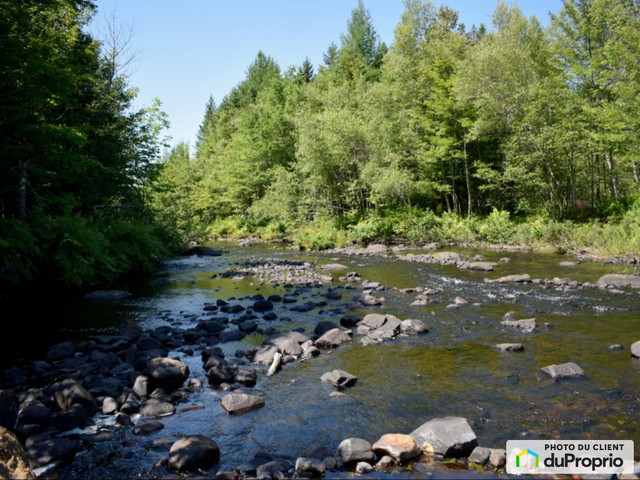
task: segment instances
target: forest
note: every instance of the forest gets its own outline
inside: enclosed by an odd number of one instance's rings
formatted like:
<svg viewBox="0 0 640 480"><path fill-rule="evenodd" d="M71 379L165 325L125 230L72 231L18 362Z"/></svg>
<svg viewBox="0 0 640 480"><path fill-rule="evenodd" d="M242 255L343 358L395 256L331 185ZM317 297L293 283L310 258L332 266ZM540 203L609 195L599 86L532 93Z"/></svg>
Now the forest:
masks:
<svg viewBox="0 0 640 480"><path fill-rule="evenodd" d="M453 9L427 1L407 0L391 46L381 42L365 4L361 0L347 20L343 35L326 48L321 65L315 66L307 59L284 69L266 53L258 52L244 79L217 104L213 98L207 102L195 145L180 143L168 149L161 134L168 121L159 101L144 109L132 108L136 93L123 68L125 49L117 36L100 41L87 32L97 6L90 0L20 1L0 0L0 286L5 290L38 283L75 288L112 282L127 272L150 272L160 260L186 244L216 237L285 238L308 248L324 248L351 242L400 241L486 242L529 245L564 252L635 254L640 253L640 4L635 0L567 0L545 28L535 17L526 18L517 6L498 2L490 26L464 26Z"/></svg>
<svg viewBox="0 0 640 480"><path fill-rule="evenodd" d="M95 12L95 4L87 0L26 1L0 0L0 214L0 295L26 285L71 288L110 282L131 271L149 271L180 241L157 222L148 206L145 192L157 169L162 146L161 132L167 121L158 102L138 111L131 107L137 91L129 85L123 68L123 40L114 34L109 41L100 42L87 33L87 27Z"/></svg>
<svg viewBox="0 0 640 480"><path fill-rule="evenodd" d="M259 51L244 78L218 105L212 97L207 104L195 147L181 143L165 154L152 204L163 222L186 239L254 235L270 238L287 237L304 246L321 248L344 243L393 239L417 242L432 240L543 244L560 251L587 249L620 254L640 252L639 164L640 6L635 0L567 0L545 28L535 17L526 18L517 6L498 2L491 27L461 25L456 11L427 1L409 0L390 47L381 42L363 1L353 10L341 37L327 48L318 70L308 60L283 70L274 59Z"/></svg>

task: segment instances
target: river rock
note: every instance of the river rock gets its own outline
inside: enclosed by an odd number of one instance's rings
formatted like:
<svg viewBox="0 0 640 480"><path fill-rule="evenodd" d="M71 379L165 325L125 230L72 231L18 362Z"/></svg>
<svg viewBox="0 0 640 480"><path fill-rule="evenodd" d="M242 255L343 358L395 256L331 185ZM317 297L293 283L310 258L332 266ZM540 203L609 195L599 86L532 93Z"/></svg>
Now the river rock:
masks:
<svg viewBox="0 0 640 480"><path fill-rule="evenodd" d="M640 275L618 274L606 274L601 277L595 284L600 288L629 288L640 289Z"/></svg>
<svg viewBox="0 0 640 480"><path fill-rule="evenodd" d="M120 335L127 339L137 339L143 332L142 327L137 323L130 320L126 320L121 323L119 330Z"/></svg>
<svg viewBox="0 0 640 480"><path fill-rule="evenodd" d="M321 382L328 383L340 389L348 388L354 385L357 381L357 377L343 370L336 369L329 372L324 373L321 377Z"/></svg>
<svg viewBox="0 0 640 480"><path fill-rule="evenodd" d="M502 344L497 344L497 346L500 350L505 351L523 351L524 349L524 345L520 343L500 343Z"/></svg>
<svg viewBox="0 0 640 480"><path fill-rule="evenodd" d="M258 479L268 479L287 478L289 470L294 466L289 462L285 460L274 460L263 464L259 465L256 470L256 475Z"/></svg>
<svg viewBox="0 0 640 480"><path fill-rule="evenodd" d="M238 372L237 368L234 367L225 363L221 363L223 364L215 365L208 369L206 374L210 384L217 386L225 382L233 381L235 377Z"/></svg>
<svg viewBox="0 0 640 480"><path fill-rule="evenodd" d="M13 433L0 425L0 479L33 479L35 478L28 464L27 458L24 449L17 438Z"/></svg>
<svg viewBox="0 0 640 480"><path fill-rule="evenodd" d="M386 319L386 315L382 314L373 313L365 316L359 323L361 325L365 325L371 329L375 329L381 327L385 323Z"/></svg>
<svg viewBox="0 0 640 480"><path fill-rule="evenodd" d="M149 378L145 375L138 375L135 380L132 389L135 393L141 397L146 397L150 394L149 383Z"/></svg>
<svg viewBox="0 0 640 480"><path fill-rule="evenodd" d="M446 457L467 457L477 445L477 437L469 425L466 419L462 417L457 417L450 416L442 418L435 418L425 423L412 432L411 435L419 446L423 447L426 442L432 447L434 453L442 455Z"/></svg>
<svg viewBox="0 0 640 480"><path fill-rule="evenodd" d="M468 458L469 461L477 464L482 465L486 464L489 460L490 455L492 450L490 448L484 447L476 446L471 453Z"/></svg>
<svg viewBox="0 0 640 480"><path fill-rule="evenodd" d="M374 470L371 464L366 462L358 462L356 465L355 470L357 474L361 475L365 475L372 472Z"/></svg>
<svg viewBox="0 0 640 480"><path fill-rule="evenodd" d="M630 346L631 355L636 358L640 358L640 341L636 341Z"/></svg>
<svg viewBox="0 0 640 480"><path fill-rule="evenodd" d="M298 332L292 331L293 332L282 333L271 336L264 340L263 345L273 345L277 347L279 351L285 355L291 355L298 356L302 353L301 344L309 340L308 337Z"/></svg>
<svg viewBox="0 0 640 480"><path fill-rule="evenodd" d="M161 388L168 392L172 392L182 386L187 379L190 373L189 367L181 361L170 358L161 357L157 357L147 361L147 374L149 378L152 389Z"/></svg>
<svg viewBox="0 0 640 480"><path fill-rule="evenodd" d="M531 282L531 277L527 274L517 274L513 275L509 275L501 277L494 281L500 283L527 283Z"/></svg>
<svg viewBox="0 0 640 480"><path fill-rule="evenodd" d="M54 345L49 348L45 356L46 359L50 361L56 361L73 356L75 352L75 344L71 341L66 341Z"/></svg>
<svg viewBox="0 0 640 480"><path fill-rule="evenodd" d="M541 368L542 371L554 379L560 379L567 378L580 377L585 375L585 373L581 367L576 364L572 362L567 362L567 363L555 365L549 365Z"/></svg>
<svg viewBox="0 0 640 480"><path fill-rule="evenodd" d="M198 328L206 331L207 333L216 335L222 332L227 328L226 324L220 321L213 319L205 320L198 323Z"/></svg>
<svg viewBox="0 0 640 480"><path fill-rule="evenodd" d="M168 467L175 470L182 471L186 471L201 468L209 468L218 462L220 457L220 452L218 446L215 441L203 435L195 435L182 438L174 443L169 450L169 456Z"/></svg>
<svg viewBox="0 0 640 480"><path fill-rule="evenodd" d="M263 397L255 395L243 394L229 394L221 399L221 406L227 413L232 414L242 413L261 408L265 405L265 401Z"/></svg>
<svg viewBox="0 0 640 480"><path fill-rule="evenodd" d="M338 448L338 453L342 461L346 465L352 465L358 462L374 462L375 456L371 444L366 440L359 438L348 438L341 442Z"/></svg>
<svg viewBox="0 0 640 480"><path fill-rule="evenodd" d="M483 271L487 272L492 271L497 264L494 262L474 261L472 262L462 262L458 263L457 267L461 270L466 270Z"/></svg>
<svg viewBox="0 0 640 480"><path fill-rule="evenodd" d="M175 413L175 407L169 402L157 399L152 398L147 400L141 404L140 409L138 413L143 417L160 417L172 415Z"/></svg>
<svg viewBox="0 0 640 480"><path fill-rule="evenodd" d="M358 299L359 303L365 306L375 306L383 304L385 301L385 299L381 297L376 297L372 295L367 293L364 293L358 297Z"/></svg>
<svg viewBox="0 0 640 480"><path fill-rule="evenodd" d="M0 426L10 430L14 430L18 419L19 405L18 398L12 390L0 390Z"/></svg>
<svg viewBox="0 0 640 480"><path fill-rule="evenodd" d="M73 442L64 438L52 437L44 433L27 438L25 445L25 451L27 459L31 468L37 468L55 461L68 461L72 459L81 446L78 442Z"/></svg>
<svg viewBox="0 0 640 480"><path fill-rule="evenodd" d="M50 424L52 420L52 411L39 400L30 400L22 404L17 422L22 425L28 424L46 426Z"/></svg>
<svg viewBox="0 0 640 480"><path fill-rule="evenodd" d="M162 423L157 421L150 421L146 422L140 423L133 428L132 433L135 435L140 435L145 436L150 435L163 429L166 426Z"/></svg>
<svg viewBox="0 0 640 480"><path fill-rule="evenodd" d="M243 385L247 387L252 387L256 385L257 381L257 374L255 370L246 367L238 368L238 372L235 376L234 381Z"/></svg>
<svg viewBox="0 0 640 480"><path fill-rule="evenodd" d="M537 327L537 323L535 318L516 320L513 316L514 312L508 312L503 318L501 324L508 327L517 328L523 331L523 333L532 333Z"/></svg>
<svg viewBox="0 0 640 480"><path fill-rule="evenodd" d="M118 403L116 399L112 397L106 397L103 399L102 406L102 413L105 415L109 415L113 414L117 411L118 407Z"/></svg>
<svg viewBox="0 0 640 480"><path fill-rule="evenodd" d="M85 409L81 404L73 404L68 409L55 413L52 419L54 427L62 432L74 429L75 428L81 428L87 426L90 422Z"/></svg>
<svg viewBox="0 0 640 480"><path fill-rule="evenodd" d="M428 333L429 331L425 323L418 319L406 319L401 322L400 327L400 332L411 335L416 334Z"/></svg>
<svg viewBox="0 0 640 480"><path fill-rule="evenodd" d="M373 451L380 457L387 455L393 458L394 461L400 464L418 457L422 454L422 449L418 446L413 437L409 435L399 434L384 434L372 447Z"/></svg>
<svg viewBox="0 0 640 480"><path fill-rule="evenodd" d="M278 347L274 345L264 345L264 344L259 347L255 354L253 356L253 362L266 365L272 365L275 354L278 353Z"/></svg>
<svg viewBox="0 0 640 480"><path fill-rule="evenodd" d="M297 476L304 477L309 477L313 478L317 477L321 477L325 474L327 469L323 461L316 458L300 457L296 460L295 467L295 472Z"/></svg>
<svg viewBox="0 0 640 480"><path fill-rule="evenodd" d="M503 468L506 464L506 449L492 449L489 458L489 465L494 468L498 469L499 468Z"/></svg>
<svg viewBox="0 0 640 480"><path fill-rule="evenodd" d="M323 334L315 343L316 346L325 348L336 347L351 341L351 336L346 332L340 328L335 328Z"/></svg>
<svg viewBox="0 0 640 480"><path fill-rule="evenodd" d="M322 265L319 267L324 270L331 271L337 271L347 269L348 267L344 265L337 263L332 263L328 264Z"/></svg>
<svg viewBox="0 0 640 480"><path fill-rule="evenodd" d="M339 328L337 324L331 321L324 320L317 323L315 328L314 329L314 335L321 336L325 334L327 332L334 329L335 328Z"/></svg>
<svg viewBox="0 0 640 480"><path fill-rule="evenodd" d="M261 299L263 300L258 300L253 304L252 309L256 312L260 313L268 311L273 309L274 307L273 303L267 300Z"/></svg>
<svg viewBox="0 0 640 480"><path fill-rule="evenodd" d="M51 390L54 399L60 408L64 410L70 407L74 404L78 404L82 405L90 416L94 415L97 411L97 405L95 400L91 394L75 380L71 379L66 379L55 383L51 386Z"/></svg>

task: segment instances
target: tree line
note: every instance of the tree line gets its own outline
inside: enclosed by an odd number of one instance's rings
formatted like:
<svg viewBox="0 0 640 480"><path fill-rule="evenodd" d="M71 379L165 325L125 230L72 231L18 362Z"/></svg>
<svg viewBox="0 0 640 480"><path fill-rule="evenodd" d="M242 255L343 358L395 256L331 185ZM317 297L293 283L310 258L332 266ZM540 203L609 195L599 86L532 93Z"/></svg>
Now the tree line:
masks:
<svg viewBox="0 0 640 480"><path fill-rule="evenodd" d="M232 231L286 233L306 224L323 224L354 233L354 238L384 237L389 229L401 235L408 232L392 224L404 223L428 238L433 217L452 215L472 219L488 215L555 221L620 218L633 204L639 193L640 5L636 0L566 0L560 12L551 14L550 25L544 28L535 17L526 17L517 6L499 2L492 17L493 26L465 27L453 9L422 0L407 0L391 46L382 44L363 1L354 9L338 42L329 46L317 71L307 58L301 65L282 70L274 59L260 51L243 79L217 106L213 98L208 101L193 154L189 145L179 144L166 154L152 203L163 221L187 239Z"/></svg>
<svg viewBox="0 0 640 480"><path fill-rule="evenodd" d="M95 14L96 6L91 0L18 1L0 0L0 179L0 296L12 287L39 282L53 286L75 287L110 281L131 270L150 270L159 258L168 253L171 235L158 226L145 203L145 189L151 180L161 148L160 135L167 121L158 103L136 111L132 105L137 90L129 85L123 66L123 45L117 35L102 43L88 33L87 27Z"/></svg>

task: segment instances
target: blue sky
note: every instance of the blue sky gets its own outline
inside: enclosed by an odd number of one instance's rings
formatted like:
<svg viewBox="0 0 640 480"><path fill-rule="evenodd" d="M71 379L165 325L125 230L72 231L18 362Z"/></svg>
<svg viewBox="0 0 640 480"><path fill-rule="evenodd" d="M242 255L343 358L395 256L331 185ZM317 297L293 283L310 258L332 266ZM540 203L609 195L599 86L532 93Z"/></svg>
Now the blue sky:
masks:
<svg viewBox="0 0 640 480"><path fill-rule="evenodd" d="M300 65L307 56L316 68L322 61L322 55L332 41L339 44L340 34L345 31L350 12L357 4L356 0L96 0L98 11L91 30L98 31L106 16L114 15L123 26L132 25L135 35L132 42L139 55L130 72L130 83L139 88L137 106L147 106L155 96L160 99L171 123L169 133L172 145L182 140L194 143L197 130L202 120L207 99L212 95L217 103L236 85L243 80L247 68L260 50L274 58L283 70L292 65ZM390 45L393 40L393 33L404 9L402 0L364 0L381 40ZM448 0L434 3L444 4L458 11L462 22L467 25L484 23L488 26L498 0ZM534 15L544 24L548 23L548 13L560 11L562 0L521 0L518 4L526 15Z"/></svg>

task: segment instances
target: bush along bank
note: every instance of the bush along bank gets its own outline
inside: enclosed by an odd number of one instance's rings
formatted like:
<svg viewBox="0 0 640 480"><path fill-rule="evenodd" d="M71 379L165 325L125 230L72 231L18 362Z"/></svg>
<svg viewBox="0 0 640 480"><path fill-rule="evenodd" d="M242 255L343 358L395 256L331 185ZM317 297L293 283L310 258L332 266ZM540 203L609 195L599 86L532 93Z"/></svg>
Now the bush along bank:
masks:
<svg viewBox="0 0 640 480"><path fill-rule="evenodd" d="M355 222L345 224L331 219L318 220L310 223L292 224L279 223L262 225L246 219L230 218L215 221L207 230L207 236L215 238L243 239L251 237L267 241L286 240L302 248L319 250L355 244L379 242L389 244L407 243L417 245L433 242L482 246L503 245L508 247L549 252L627 257L637 264L640 258L640 204L622 214L611 218L607 221L594 221L583 223L568 221L560 222L542 216L529 218L522 221L513 219L507 211L494 210L486 217L473 216L469 217L446 213L439 216L428 210L407 209L386 214L373 213Z"/></svg>

